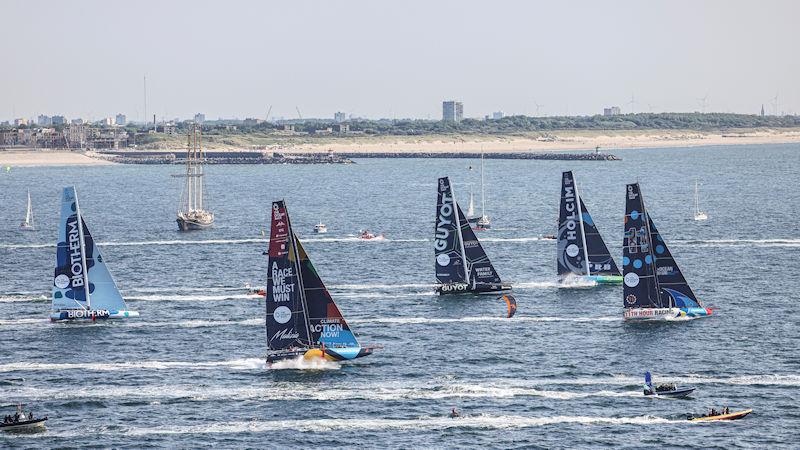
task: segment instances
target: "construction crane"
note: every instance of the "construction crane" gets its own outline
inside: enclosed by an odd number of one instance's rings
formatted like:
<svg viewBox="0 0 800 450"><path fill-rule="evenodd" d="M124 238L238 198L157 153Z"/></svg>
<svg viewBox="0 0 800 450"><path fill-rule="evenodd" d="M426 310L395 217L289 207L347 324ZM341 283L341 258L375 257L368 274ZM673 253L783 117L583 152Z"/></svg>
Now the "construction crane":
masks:
<svg viewBox="0 0 800 450"><path fill-rule="evenodd" d="M296 110L298 114L299 119L302 120L303 118L301 114L300 110L298 106L296 106Z"/></svg>
<svg viewBox="0 0 800 450"><path fill-rule="evenodd" d="M269 120L272 108L273 108L273 105L270 105L266 115L266 121L269 122Z"/></svg>

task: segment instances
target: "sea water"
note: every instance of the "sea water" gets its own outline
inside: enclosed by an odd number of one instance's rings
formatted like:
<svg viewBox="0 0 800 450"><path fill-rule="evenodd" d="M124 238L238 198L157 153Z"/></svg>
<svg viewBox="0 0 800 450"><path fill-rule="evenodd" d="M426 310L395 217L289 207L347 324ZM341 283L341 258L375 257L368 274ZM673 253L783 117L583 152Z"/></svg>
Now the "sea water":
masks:
<svg viewBox="0 0 800 450"><path fill-rule="evenodd" d="M480 192L479 159L358 159L354 165L231 165L206 167L208 203L217 217L213 229L180 234L175 223L181 188L181 166L16 167L0 175L0 396L8 414L19 401L50 417L46 433L22 436L0 435L0 447L100 446L105 447L455 447L734 446L764 448L796 445L800 414L795 402L800 383L798 288L800 146L794 145L618 150L618 162L485 160L487 207L494 228L477 234L503 280L514 284L519 309L514 319L505 319L506 304L494 296L439 297L433 294L436 177L450 176L463 209L471 191ZM562 289L556 282L555 241L539 239L556 231L561 170L573 170L585 202L619 264L621 257L625 183L640 181L647 208L699 298L715 312L711 318L682 323L624 324L621 287L578 284ZM244 284L265 285L267 273L264 237L272 200L286 199L292 222L319 273L362 343L384 345L373 356L346 363L265 365L264 300L247 294ZM50 324L48 318L61 188L75 184L85 218L130 308L142 314L138 320L89 324ZM648 370L659 380L693 384L698 388L690 400L655 400L642 397L643 373ZM733 423L696 424L685 421L686 413L700 413L711 407L754 408L755 414ZM25 214L26 190L31 189L37 232L16 231ZM694 179L700 181L700 207L710 215L706 222L693 221ZM383 241L361 241L355 236L361 228L386 235ZM313 226L322 220L330 233L313 235ZM462 412L460 420L446 417L453 406Z"/></svg>

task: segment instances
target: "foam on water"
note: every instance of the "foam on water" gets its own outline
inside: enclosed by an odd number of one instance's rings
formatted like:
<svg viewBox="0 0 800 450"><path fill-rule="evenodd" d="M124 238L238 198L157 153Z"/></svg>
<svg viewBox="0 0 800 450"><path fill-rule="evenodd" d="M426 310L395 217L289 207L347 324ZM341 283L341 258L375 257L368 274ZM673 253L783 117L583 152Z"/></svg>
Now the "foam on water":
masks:
<svg viewBox="0 0 800 450"><path fill-rule="evenodd" d="M341 366L338 362L325 360L321 358L316 358L306 359L299 355L297 358L284 360L273 363L269 365L269 369L274 370L337 370L341 368Z"/></svg>
<svg viewBox="0 0 800 450"><path fill-rule="evenodd" d="M247 358L222 361L141 361L82 363L56 363L34 362L17 362L5 364L0 364L0 372L25 371L50 371L73 370L108 371L151 370L196 369L205 369L228 368L236 370L262 370L266 368L266 362L259 358Z"/></svg>

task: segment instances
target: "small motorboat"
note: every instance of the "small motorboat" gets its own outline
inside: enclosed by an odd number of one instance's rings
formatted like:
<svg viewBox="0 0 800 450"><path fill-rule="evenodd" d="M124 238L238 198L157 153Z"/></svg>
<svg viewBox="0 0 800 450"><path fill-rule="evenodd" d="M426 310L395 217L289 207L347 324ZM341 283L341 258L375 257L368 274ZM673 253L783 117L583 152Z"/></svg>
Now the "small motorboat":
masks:
<svg viewBox="0 0 800 450"><path fill-rule="evenodd" d="M247 290L247 295L260 296L265 298L266 294L265 288L261 287L253 287L248 283L244 286Z"/></svg>
<svg viewBox="0 0 800 450"><path fill-rule="evenodd" d="M358 238L364 240L368 240L383 239L385 238L383 234L376 235L372 233L367 230L361 230L359 234Z"/></svg>
<svg viewBox="0 0 800 450"><path fill-rule="evenodd" d="M321 222L320 222L314 226L314 232L317 234L323 234L327 233L327 228L325 224Z"/></svg>
<svg viewBox="0 0 800 450"><path fill-rule="evenodd" d="M555 240L558 238L554 235L543 235L539 238L541 239L546 240Z"/></svg>
<svg viewBox="0 0 800 450"><path fill-rule="evenodd" d="M17 406L17 412L12 416L5 416L3 421L0 425L0 431L8 432L27 433L33 433L45 430L45 423L48 419L48 416L36 418L31 411L25 412L21 404Z"/></svg>
<svg viewBox="0 0 800 450"><path fill-rule="evenodd" d="M644 395L652 397L684 398L690 395L697 388L690 386L679 386L674 383L662 383L655 385L652 382L652 378L650 372L646 372L645 374Z"/></svg>
<svg viewBox="0 0 800 450"><path fill-rule="evenodd" d="M712 421L735 420L741 419L752 413L754 411L752 409L748 409L740 411L732 412L728 412L727 407L721 412L717 412L713 410L707 414L697 417L690 415L688 418L689 421L693 421L697 422L704 421Z"/></svg>

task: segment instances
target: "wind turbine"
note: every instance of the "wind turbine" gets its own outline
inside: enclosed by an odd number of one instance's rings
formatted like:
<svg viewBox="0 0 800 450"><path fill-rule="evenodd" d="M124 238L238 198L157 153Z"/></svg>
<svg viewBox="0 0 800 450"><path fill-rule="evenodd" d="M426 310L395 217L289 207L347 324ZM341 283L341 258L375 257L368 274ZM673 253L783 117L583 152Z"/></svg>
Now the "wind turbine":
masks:
<svg viewBox="0 0 800 450"><path fill-rule="evenodd" d="M535 99L534 102L533 102L536 108L536 117L539 117L539 114L540 108L544 107L546 105L543 105L539 104Z"/></svg>
<svg viewBox="0 0 800 450"><path fill-rule="evenodd" d="M630 113L633 114L635 113L634 108L634 106L636 103L633 93L631 96L631 100L626 104L630 105Z"/></svg>
<svg viewBox="0 0 800 450"><path fill-rule="evenodd" d="M777 116L779 115L778 110L778 93L776 90L776 94L772 100L774 111L774 115Z"/></svg>
<svg viewBox="0 0 800 450"><path fill-rule="evenodd" d="M706 112L707 102L708 95L707 93L704 97L700 98L697 99L698 102L700 102L701 108L701 112L704 113Z"/></svg>

